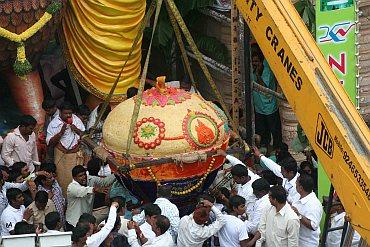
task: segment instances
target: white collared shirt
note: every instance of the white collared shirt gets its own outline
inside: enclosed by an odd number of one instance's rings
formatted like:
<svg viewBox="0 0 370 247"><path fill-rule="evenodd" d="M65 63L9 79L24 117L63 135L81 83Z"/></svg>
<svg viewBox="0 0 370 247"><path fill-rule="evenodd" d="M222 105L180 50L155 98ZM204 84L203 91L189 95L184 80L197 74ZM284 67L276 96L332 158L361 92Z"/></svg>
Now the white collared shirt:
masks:
<svg viewBox="0 0 370 247"><path fill-rule="evenodd" d="M257 200L253 207L253 209L251 213L251 217L246 221L245 220L245 225L248 232L248 233L253 234L258 230L258 225L260 221L262 215L271 205L270 201L268 197L268 194L265 195Z"/></svg>
<svg viewBox="0 0 370 247"><path fill-rule="evenodd" d="M160 207L161 211L161 215L162 215L166 216L169 220L171 225L168 231L173 236L174 240L176 239L180 221L179 212L177 206L165 198L157 198L154 203L155 204L156 204ZM140 214L134 216L132 220L136 221L139 225L144 223L145 221L145 214L143 210Z"/></svg>
<svg viewBox="0 0 370 247"><path fill-rule="evenodd" d="M335 230L337 231L332 231L328 232L326 243L326 247L340 247L340 246L342 235L343 230ZM331 224L330 228L334 228L341 227L344 225L346 212L341 212L343 213L333 215L331 218ZM358 246L359 243L361 238L357 231L354 231L353 239L352 242L351 246Z"/></svg>
<svg viewBox="0 0 370 247"><path fill-rule="evenodd" d="M16 223L22 221L25 209L24 205L21 205L19 209L17 209L13 207L9 204L5 209L1 215L0 220L1 232L1 236L6 236L10 235L10 230L11 232L14 228Z"/></svg>
<svg viewBox="0 0 370 247"><path fill-rule="evenodd" d="M86 245L89 247L99 247L101 243L103 243L110 233L114 227L116 219L117 213L117 208L111 205L107 221L103 228L99 231L95 233L88 237L87 236Z"/></svg>
<svg viewBox="0 0 370 247"><path fill-rule="evenodd" d="M180 221L179 232L178 230L177 247L200 247L203 245L204 241L219 231L223 227L226 222L224 216L221 211L214 206L212 206L211 210L216 215L216 220L211 224L206 226L204 225L199 225L195 222L193 218L193 214L182 217Z"/></svg>
<svg viewBox="0 0 370 247"><path fill-rule="evenodd" d="M283 179L283 186L288 193L288 195L287 202L292 203L298 200L299 200L300 196L296 189L296 181L299 176L299 173L296 174L294 178L289 181L287 178L284 178L281 172L281 166L276 163L263 155L260 158L261 162L263 162L268 169L272 171L275 175Z"/></svg>
<svg viewBox="0 0 370 247"><path fill-rule="evenodd" d="M256 247L261 247L264 242L266 244L263 246L274 247L280 247L285 246L294 247L298 247L299 232L300 224L298 217L287 202L284 207L277 213L275 206L270 206L265 212L262 216L258 229L261 234L261 238L256 242Z"/></svg>
<svg viewBox="0 0 370 247"><path fill-rule="evenodd" d="M151 225L147 222L146 221L141 225L139 227L141 231L145 237L146 238L149 240L151 240L155 238L156 236L152 229Z"/></svg>
<svg viewBox="0 0 370 247"><path fill-rule="evenodd" d="M73 132L70 126L71 125L68 125L65 131L60 140L61 145L66 149L69 150L73 149L78 143L80 137L77 133ZM51 121L48 127L47 132L46 142L49 146L50 139L60 132L65 122L60 118L60 114ZM72 120L73 120L72 124L76 126L79 130L84 131L85 131L85 127L81 120L76 115L72 114Z"/></svg>
<svg viewBox="0 0 370 247"><path fill-rule="evenodd" d="M245 198L246 202L246 213L249 219L250 217L251 219L251 213L253 209L253 207L257 199L253 193L252 183L256 180L260 178L260 176L256 174L249 169L248 170L248 175L250 179L247 183L243 185L239 184L237 186L237 194L242 197ZM230 163L233 166L240 164L246 166L244 163L235 157L227 154L226 158Z"/></svg>
<svg viewBox="0 0 370 247"><path fill-rule="evenodd" d="M12 132L8 133L3 142L1 153L2 158L7 166L12 166L16 162L21 161L27 163L27 164L31 173L35 170L34 163L38 163L39 161L36 143L36 136L34 132L29 136L27 142L19 131L19 126Z"/></svg>
<svg viewBox="0 0 370 247"><path fill-rule="evenodd" d="M218 236L220 244L220 246L235 247L240 247L240 242L249 238L248 233L243 221L237 217L232 215L224 215L225 221L226 222L224 226L218 231Z"/></svg>
<svg viewBox="0 0 370 247"><path fill-rule="evenodd" d="M155 237L154 239L148 240L145 244L141 245L138 242L138 241L135 229L132 229L128 230L128 241L131 247L138 247L142 246L151 247L176 247L176 246L170 233L167 231L163 234Z"/></svg>
<svg viewBox="0 0 370 247"><path fill-rule="evenodd" d="M322 217L323 211L322 205L316 196L314 192L311 193L292 204L293 206L297 208L298 212L303 216L307 218L311 221L311 225L314 230L312 230L301 224L300 228L299 237L299 247L316 247L319 245L320 229L320 222Z"/></svg>

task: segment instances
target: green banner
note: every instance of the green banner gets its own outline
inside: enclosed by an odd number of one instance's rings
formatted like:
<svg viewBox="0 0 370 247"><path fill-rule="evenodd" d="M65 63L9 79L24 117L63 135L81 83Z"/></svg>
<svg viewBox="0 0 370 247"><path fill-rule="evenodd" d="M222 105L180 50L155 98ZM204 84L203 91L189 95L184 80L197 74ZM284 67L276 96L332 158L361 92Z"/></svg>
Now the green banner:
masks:
<svg viewBox="0 0 370 247"><path fill-rule="evenodd" d="M316 0L316 37L318 45L337 77L344 87L352 101L356 103L356 58L355 54L356 50L355 41L355 26L356 14L353 0ZM321 164L319 164L318 175L319 173L318 186L319 199L329 195L330 182Z"/></svg>

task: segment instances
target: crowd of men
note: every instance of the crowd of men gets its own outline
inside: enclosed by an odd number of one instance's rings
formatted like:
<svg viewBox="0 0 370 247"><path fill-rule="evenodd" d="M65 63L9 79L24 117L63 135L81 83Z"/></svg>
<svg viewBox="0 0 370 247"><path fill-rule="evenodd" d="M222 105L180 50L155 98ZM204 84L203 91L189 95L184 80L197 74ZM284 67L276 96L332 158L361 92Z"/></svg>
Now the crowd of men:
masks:
<svg viewBox="0 0 370 247"><path fill-rule="evenodd" d="M32 116L24 116L20 119L19 126L12 131L2 140L1 157L4 164L0 166L0 230L1 236L35 233L56 233L71 230L73 246L150 246L154 247L247 246L286 246L315 247L319 245L320 233L320 223L323 212L323 208L315 193L316 184L309 160L302 163L300 169L296 161L289 153L285 145L280 145L276 150L276 161L264 155L254 146L254 161L261 164L263 171L253 171L240 160L219 150L217 154L224 156L227 163L218 175L221 179L230 172L233 180L211 193L201 194L191 212L180 212L177 206L172 202L171 186L165 185L157 187L157 200L140 205L140 198L135 198L117 179L118 174L113 174L108 165L98 158L93 157L91 153L80 141L82 134L93 129L95 142L100 142L102 125L110 110L106 109L100 121L96 123L98 115L103 110L101 104L90 113L87 107L80 106L77 111L67 101L57 108L54 100L45 100L42 105L46 113L43 135L37 136L34 132L37 122ZM345 215L343 208L338 207L334 213L332 224L343 223ZM45 143L43 158L38 156L37 138L41 138ZM338 246L338 238L329 234L327 246Z"/></svg>

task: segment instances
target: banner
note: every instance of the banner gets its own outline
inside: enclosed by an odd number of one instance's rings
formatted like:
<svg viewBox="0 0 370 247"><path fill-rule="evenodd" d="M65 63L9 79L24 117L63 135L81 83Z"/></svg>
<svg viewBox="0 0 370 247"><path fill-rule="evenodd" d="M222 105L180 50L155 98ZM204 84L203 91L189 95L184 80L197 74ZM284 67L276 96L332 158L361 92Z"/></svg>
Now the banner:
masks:
<svg viewBox="0 0 370 247"><path fill-rule="evenodd" d="M317 43L337 77L344 87L353 103L356 103L356 66L355 25L356 15L355 11L354 0L316 0L316 37ZM322 199L322 196L328 196L330 188L330 182L321 164L320 163L318 170L318 178L319 198Z"/></svg>

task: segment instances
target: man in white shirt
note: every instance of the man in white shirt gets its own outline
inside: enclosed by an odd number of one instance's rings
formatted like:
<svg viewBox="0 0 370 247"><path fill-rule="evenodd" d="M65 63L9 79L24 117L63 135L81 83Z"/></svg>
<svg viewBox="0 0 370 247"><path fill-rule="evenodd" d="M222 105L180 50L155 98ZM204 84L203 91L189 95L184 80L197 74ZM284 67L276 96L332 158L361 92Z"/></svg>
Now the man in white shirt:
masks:
<svg viewBox="0 0 370 247"><path fill-rule="evenodd" d="M24 191L28 189L28 185L26 181L25 181L21 183L11 183L4 181L2 173L0 173L0 216L5 208L8 206L7 191L8 189L13 188L17 188L21 190L22 191Z"/></svg>
<svg viewBox="0 0 370 247"><path fill-rule="evenodd" d="M323 211L322 205L318 199L313 191L314 186L314 182L311 176L305 175L301 175L297 180L296 184L297 190L300 195L301 196L299 200L293 203L292 208L296 213L300 220L299 243L299 247L316 247L319 245L320 229L320 222L322 217Z"/></svg>
<svg viewBox="0 0 370 247"><path fill-rule="evenodd" d="M101 230L87 237L86 244L89 247L99 247L101 243L105 242L104 241L112 230L114 228L117 217L117 211L119 207L119 203L117 202L112 202L106 224L101 228Z"/></svg>
<svg viewBox="0 0 370 247"><path fill-rule="evenodd" d="M50 123L47 130L46 142L49 147L54 148L54 162L57 167L58 182L62 188L64 196L66 196L66 191L67 187L72 180L70 172L75 165L83 164L83 157L80 151L80 138L85 130L85 127L81 120L76 115L72 114L73 110L73 106L69 102L64 102L60 107L60 113Z"/></svg>
<svg viewBox="0 0 370 247"><path fill-rule="evenodd" d="M206 239L212 236L216 233L223 227L226 222L224 216L220 210L216 208L213 204L207 200L202 200L196 207L194 211L191 215L187 215L181 218L179 227L177 243L178 247L201 247ZM209 220L210 209L215 214L216 218L214 222L209 225L205 225Z"/></svg>
<svg viewBox="0 0 370 247"><path fill-rule="evenodd" d="M101 178L93 176L87 175L86 170L83 166L79 165L73 168L72 171L73 181L69 185L67 191L67 201L68 201L66 213L66 220L69 225L75 226L78 221L79 217L84 213L92 214L94 195L95 192L103 192L104 188L112 184L115 180L114 174L111 175L105 178ZM71 228L71 226L68 227Z"/></svg>
<svg viewBox="0 0 370 247"><path fill-rule="evenodd" d="M225 225L221 228L217 234L219 239L220 246L235 247L243 247L247 246L248 236L247 228L245 227L244 223L241 219L237 218L245 213L245 199L242 197L237 195L230 197L229 201L230 209L232 210L229 215L224 215L225 221Z"/></svg>
<svg viewBox="0 0 370 247"><path fill-rule="evenodd" d="M256 196L257 200L253 207L251 214L251 216L246 222L245 220L245 225L248 232L250 234L254 235L255 233L258 229L258 225L260 221L262 215L271 205L268 195L270 188L270 186L268 182L263 178L261 178L256 180L252 183L253 193Z"/></svg>
<svg viewBox="0 0 370 247"><path fill-rule="evenodd" d="M152 229L156 236L154 239L149 240L142 245L139 244L137 234L142 235L141 231L137 227L136 223L132 221L131 220L128 224L128 241L131 247L137 247L141 246L152 247L176 247L176 245L171 235L168 230L170 226L170 223L168 218L162 215L157 215L152 223Z"/></svg>
<svg viewBox="0 0 370 247"><path fill-rule="evenodd" d="M23 219L27 221L32 214L32 210L28 209L26 210L23 204L24 204L24 199L23 194L21 190L16 188L11 188L7 190L7 194L6 195L9 202L9 204L4 210L2 213L0 218L1 236L7 236L11 234L11 233L14 229L16 223L22 221Z"/></svg>
<svg viewBox="0 0 370 247"><path fill-rule="evenodd" d="M283 179L283 186L288 193L287 202L292 203L299 200L300 196L296 189L296 181L299 175L297 163L294 158L290 157L285 158L278 164L261 154L257 147L253 147L254 154L256 158L260 160L263 164L277 176Z"/></svg>
<svg viewBox="0 0 370 247"><path fill-rule="evenodd" d="M339 200L338 200L336 205L333 205L332 210L333 214L331 216L331 221L330 228L335 228L344 226L346 213L343 206ZM326 241L326 247L340 247L342 238L343 229L339 230L337 230L328 232L328 233ZM358 246L359 243L361 238L357 231L354 231L354 233L351 246Z"/></svg>
<svg viewBox="0 0 370 247"><path fill-rule="evenodd" d="M179 212L179 211L176 205L171 202L168 198L172 197L171 196L171 193L172 187L168 185L165 185L157 187L157 198L154 203L155 204L156 204L160 207L161 211L161 215L165 216L169 219L170 223L169 233L173 236L174 241L176 240L180 221ZM140 225L140 224L144 223L145 219L145 215L144 211L139 214L134 216L133 219L136 222Z"/></svg>
<svg viewBox="0 0 370 247"><path fill-rule="evenodd" d="M104 122L109 113L110 113L111 109L110 105L107 105L107 107L98 124L97 125L93 135L92 136L93 140L99 144L100 144L102 137L102 130ZM102 110L103 106L103 103L100 103L90 114L86 129L89 131L92 131L92 129L96 122L99 115Z"/></svg>
<svg viewBox="0 0 370 247"><path fill-rule="evenodd" d="M42 103L42 107L45 112L45 118L43 128L44 141L45 141L47 134L47 129L50 123L55 117L59 115L59 110L57 109L56 102L54 99L44 99L44 101ZM48 146L46 152L45 162L51 163L54 162L54 151L53 147Z"/></svg>
<svg viewBox="0 0 370 247"><path fill-rule="evenodd" d="M3 142L1 153L2 158L7 166L10 167L16 162L25 162L28 166L29 169L32 173L35 169L34 164L39 165L39 161L36 143L36 136L34 132L37 122L33 117L28 115L24 115L21 119L18 127L12 132L8 133Z"/></svg>
<svg viewBox="0 0 370 247"><path fill-rule="evenodd" d="M258 230L253 238L250 242L250 247L254 242L256 247L266 246L271 247L298 247L299 230L300 226L299 220L296 214L287 202L287 195L285 190L281 185L277 185L271 188L270 187L269 197L271 205L264 213L261 218L259 225Z"/></svg>
<svg viewBox="0 0 370 247"><path fill-rule="evenodd" d="M152 226L155 221L157 216L160 215L161 215L161 211L160 207L156 204L153 204L151 203L144 206L145 220L145 222L141 225L139 227L141 231L145 237L148 241L153 240L156 236L152 229Z"/></svg>

